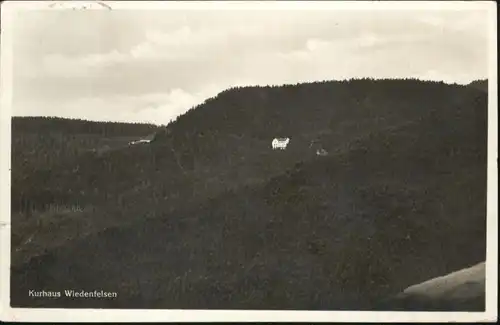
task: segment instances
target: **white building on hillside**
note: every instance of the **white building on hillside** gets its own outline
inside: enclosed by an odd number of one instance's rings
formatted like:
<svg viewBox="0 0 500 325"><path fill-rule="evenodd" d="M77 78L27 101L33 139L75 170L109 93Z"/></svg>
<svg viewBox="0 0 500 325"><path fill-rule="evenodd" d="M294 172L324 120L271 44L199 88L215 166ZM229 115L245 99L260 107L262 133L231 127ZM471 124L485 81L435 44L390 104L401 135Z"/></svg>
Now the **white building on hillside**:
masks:
<svg viewBox="0 0 500 325"><path fill-rule="evenodd" d="M278 149L283 150L285 150L290 140L289 138L274 138L272 142L272 149L274 150Z"/></svg>

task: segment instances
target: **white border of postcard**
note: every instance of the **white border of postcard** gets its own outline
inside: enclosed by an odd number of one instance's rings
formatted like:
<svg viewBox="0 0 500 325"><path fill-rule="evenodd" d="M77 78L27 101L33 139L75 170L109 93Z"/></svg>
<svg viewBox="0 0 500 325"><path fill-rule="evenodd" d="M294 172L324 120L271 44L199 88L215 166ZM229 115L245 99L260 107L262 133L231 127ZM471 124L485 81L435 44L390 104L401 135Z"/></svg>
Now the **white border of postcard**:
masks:
<svg viewBox="0 0 500 325"><path fill-rule="evenodd" d="M0 68L1 130L0 207L0 250L1 274L0 281L0 320L5 321L15 321L32 322L39 321L62 322L74 321L89 322L183 322L187 321L210 322L219 321L223 322L252 321L295 322L433 322L437 321L448 322L497 321L497 247L498 211L497 194L498 190L496 161L498 149L497 140L497 27L496 2L492 1L289 1L180 1L174 2L148 1L7 1L1 4L1 55ZM354 10L406 10L425 9L440 10L444 9L461 10L480 9L488 12L490 19L489 80L488 146L487 221L486 312L402 312L314 311L194 310L132 310L102 309L56 309L10 308L10 141L11 101L12 37L9 30L10 22L17 10L66 10L74 7L89 10L154 9L197 9L222 10L238 8L243 9L259 8L269 10L289 9L294 10L317 9Z"/></svg>

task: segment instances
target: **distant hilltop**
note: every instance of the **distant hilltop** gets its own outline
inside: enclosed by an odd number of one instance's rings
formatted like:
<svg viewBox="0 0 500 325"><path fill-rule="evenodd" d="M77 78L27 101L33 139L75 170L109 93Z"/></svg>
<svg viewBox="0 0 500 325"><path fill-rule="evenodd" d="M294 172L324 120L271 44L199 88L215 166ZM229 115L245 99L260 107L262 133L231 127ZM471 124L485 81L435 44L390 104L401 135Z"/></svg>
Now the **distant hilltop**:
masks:
<svg viewBox="0 0 500 325"><path fill-rule="evenodd" d="M467 86L473 87L477 89L482 90L487 92L488 90L488 80L486 79L482 80L477 80L472 82Z"/></svg>

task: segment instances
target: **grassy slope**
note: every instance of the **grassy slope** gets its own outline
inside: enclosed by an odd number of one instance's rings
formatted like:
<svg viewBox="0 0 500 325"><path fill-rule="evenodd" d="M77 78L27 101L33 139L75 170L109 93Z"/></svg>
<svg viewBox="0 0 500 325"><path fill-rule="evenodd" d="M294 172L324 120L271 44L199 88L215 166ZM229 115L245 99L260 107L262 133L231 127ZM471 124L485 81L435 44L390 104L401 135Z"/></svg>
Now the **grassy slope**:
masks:
<svg viewBox="0 0 500 325"><path fill-rule="evenodd" d="M370 308L372 302L426 279L485 260L486 95L465 87L419 83L414 81L372 83L370 92L360 93L360 82L344 89L344 84L330 84L332 91L353 91L330 110L326 101L309 100L311 113L308 117L281 124L295 126L290 151L270 152L266 133L272 131L247 119L248 128L237 134L244 125L217 104L217 99L187 114L171 127L174 135L151 146L141 146L88 160L109 166L108 173L90 167L78 176L87 178L95 170L98 190L111 183L116 187L108 189L112 198L84 216L92 229L83 236L73 236L62 245L50 246L55 236L46 236L43 242L52 249L13 269L12 296L14 305L77 306L141 308L276 308L313 309ZM113 301L28 301L23 293L28 288L64 288L115 289L121 297ZM243 91L255 93L253 104L261 98L271 108L282 89L251 88ZM330 155L322 159L306 153L310 140L321 138ZM300 85L292 94L305 89L326 93L327 85ZM97 222L115 217L118 227L94 227ZM211 121L203 112L226 117L230 122ZM50 179L64 180L65 167ZM204 133L204 139L193 138L191 128L197 126L196 134ZM218 130L219 139L211 138L210 128ZM117 192L123 197L119 206L114 202ZM180 172L177 161L187 166L184 174ZM234 91L220 95L219 104L224 100ZM189 148L177 139L190 140ZM179 161L169 152L174 147ZM356 127L355 121L362 121L363 128ZM193 123L204 118L205 124Z"/></svg>
<svg viewBox="0 0 500 325"><path fill-rule="evenodd" d="M115 148L123 146L130 141L157 131L157 126L145 124L135 124L104 122L95 122L73 119L38 117L12 117L12 165L16 167L12 174L16 181L20 180L20 176L42 170L49 170L57 166L79 158L83 155L90 152L104 152L108 148Z"/></svg>
<svg viewBox="0 0 500 325"><path fill-rule="evenodd" d="M484 311L485 305L485 284L486 274L484 261L482 263L444 275L407 288L403 292L380 303L378 309L387 309L389 307L394 310L433 311Z"/></svg>

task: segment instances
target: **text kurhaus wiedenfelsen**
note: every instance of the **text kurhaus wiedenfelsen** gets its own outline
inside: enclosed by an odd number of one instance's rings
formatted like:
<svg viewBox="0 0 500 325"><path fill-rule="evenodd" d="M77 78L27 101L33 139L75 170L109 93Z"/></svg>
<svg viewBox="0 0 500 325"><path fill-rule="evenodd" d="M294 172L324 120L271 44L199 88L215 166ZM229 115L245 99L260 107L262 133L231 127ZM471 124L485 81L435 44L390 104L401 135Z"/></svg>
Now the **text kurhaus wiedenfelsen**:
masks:
<svg viewBox="0 0 500 325"><path fill-rule="evenodd" d="M73 298L117 298L117 292L108 292L101 290L88 291L82 290L64 290L63 292L59 291L46 291L42 290L42 291L29 290L29 297L52 298L59 298L63 296Z"/></svg>

